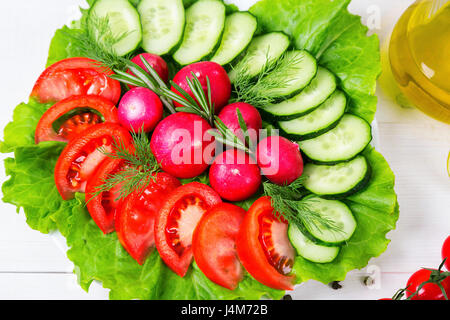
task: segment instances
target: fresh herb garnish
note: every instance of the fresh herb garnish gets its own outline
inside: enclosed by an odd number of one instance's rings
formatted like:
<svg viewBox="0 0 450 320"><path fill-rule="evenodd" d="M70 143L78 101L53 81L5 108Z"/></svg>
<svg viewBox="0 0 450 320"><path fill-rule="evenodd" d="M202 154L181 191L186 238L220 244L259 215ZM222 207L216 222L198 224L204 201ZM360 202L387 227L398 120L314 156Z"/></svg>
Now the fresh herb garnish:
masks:
<svg viewBox="0 0 450 320"><path fill-rule="evenodd" d="M138 65L129 60L127 60L124 62L127 69L131 71L134 74L130 74L121 70L114 70L116 74L110 76L110 78L117 80L125 84L141 87L147 88L151 90L155 93L160 96L161 101L163 104L172 114L176 112L175 108L171 99L166 97L163 92L170 91L164 81L160 78L158 74L142 55L140 58L148 72Z"/></svg>
<svg viewBox="0 0 450 320"><path fill-rule="evenodd" d="M305 230L305 227L309 229L315 229L319 230L326 229L336 232L342 232L342 229L336 226L335 222L317 213L316 211L312 210L308 202L313 201L314 200L303 199L306 194L302 189L306 177L302 176L291 184L286 186L281 186L268 182L264 182L263 185L265 195L271 197L272 206L274 210L274 214L277 216L281 215L285 219L291 223L295 224L300 230Z"/></svg>
<svg viewBox="0 0 450 320"><path fill-rule="evenodd" d="M128 33L114 34L111 30L108 17L104 17L100 18L94 15L89 15L85 21L79 33L67 33L66 35L72 38L80 51L82 56L101 62L104 67L111 70L126 70L126 61L129 61L130 56L121 57L114 51L114 45L127 37Z"/></svg>
<svg viewBox="0 0 450 320"><path fill-rule="evenodd" d="M258 108L263 108L271 104L275 103L278 97L277 92L280 88L284 88L288 86L289 78L293 73L297 72L300 57L290 58L284 54L280 59L274 60L270 60L267 54L266 62L258 76L254 77L249 74L248 67L248 62L251 56L247 56L233 69L236 75L234 83L234 91L236 95L235 101L242 101L250 104Z"/></svg>
<svg viewBox="0 0 450 320"><path fill-rule="evenodd" d="M214 125L214 104L212 103L211 92L211 88L210 81L208 77L206 77L207 87L207 93L205 94L201 83L197 76L192 71L192 80L188 76L186 79L189 87L194 97L192 97L184 90L178 85L172 81L171 84L177 91L181 93L182 97L170 90L164 91L165 95L183 106L184 107L179 107L180 111L197 114L205 119L212 125Z"/></svg>
<svg viewBox="0 0 450 320"><path fill-rule="evenodd" d="M251 154L254 152L251 146L247 147L246 143L236 136L234 132L227 127L220 118L216 117L215 124L217 130L212 129L207 132L213 136L216 140L224 145L237 149L241 150L249 154Z"/></svg>
<svg viewBox="0 0 450 320"><path fill-rule="evenodd" d="M126 84L148 88L160 96L161 100L168 110L172 113L176 112L173 101L183 105L177 109L180 111L196 114L204 118L212 125L214 125L214 104L212 103L210 82L208 77L206 78L207 84L207 93L205 94L200 81L196 75L192 72L192 79L188 77L186 79L190 89L194 97L191 97L188 93L175 83L171 82L172 86L181 94L181 96L169 89L168 87L149 63L141 56L141 60L145 66L148 72L136 64L128 60L125 63L127 67L134 75L129 74L120 70L113 70L117 73L109 77Z"/></svg>
<svg viewBox="0 0 450 320"><path fill-rule="evenodd" d="M161 170L151 150L149 140L145 132L142 130L138 133L132 132L133 146L133 151L126 147L123 142L114 140L112 145L114 152L107 152L102 149L99 150L103 152L110 158L124 160L124 166L119 172L110 175L105 180L103 185L96 187L97 190L93 197L94 198L104 192L109 191L117 187L121 187L119 188L117 200L124 199L134 192L139 190L143 191L154 179L156 174Z"/></svg>

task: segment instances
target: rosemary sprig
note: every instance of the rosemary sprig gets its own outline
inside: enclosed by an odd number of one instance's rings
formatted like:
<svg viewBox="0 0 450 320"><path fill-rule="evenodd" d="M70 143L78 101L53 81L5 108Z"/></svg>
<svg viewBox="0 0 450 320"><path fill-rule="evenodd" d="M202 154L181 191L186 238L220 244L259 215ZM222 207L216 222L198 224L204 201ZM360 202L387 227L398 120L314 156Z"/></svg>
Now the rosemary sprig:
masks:
<svg viewBox="0 0 450 320"><path fill-rule="evenodd" d="M236 136L233 131L230 130L223 122L220 118L216 117L215 120L215 125L218 130L209 130L208 133L214 137L216 141L228 146L241 150L249 154L253 154L253 150L247 147L244 141L243 141Z"/></svg>
<svg viewBox="0 0 450 320"><path fill-rule="evenodd" d="M141 60L148 71L148 72L136 64L130 61L125 62L126 66L134 75L119 70L115 70L116 74L109 77L126 84L137 86L146 87L159 95L163 103L172 114L176 112L173 102L174 101L183 106L178 108L179 111L196 114L207 120L211 125L216 127L219 131L210 130L209 133L219 141L226 145L242 150L250 154L253 153L254 146L248 133L248 129L246 125L241 112L237 109L237 114L238 120L246 141L242 141L217 117L215 117L215 109L212 101L210 80L206 76L207 89L205 94L201 83L197 76L192 72L192 78L186 77L187 83L192 93L193 97L189 94L177 84L171 81L171 85L180 93L180 95L169 89L168 87L149 63L141 56Z"/></svg>
<svg viewBox="0 0 450 320"><path fill-rule="evenodd" d="M242 114L238 107L236 110L238 119L238 122L242 131L242 132L244 139L250 150L254 152L256 149L256 147L253 142L248 131L248 128L246 124Z"/></svg>
<svg viewBox="0 0 450 320"><path fill-rule="evenodd" d="M304 200L303 198L306 194L302 189L306 177L302 176L291 184L287 186L281 186L268 182L264 182L263 185L265 195L270 197L275 214L280 215L285 219L291 223L293 223L301 230L305 230L305 228L327 229L337 233L342 231L332 220L322 216L310 208L309 202L312 200Z"/></svg>
<svg viewBox="0 0 450 320"><path fill-rule="evenodd" d="M179 108L180 111L197 114L201 116L205 119L212 125L214 125L214 104L212 103L211 92L211 86L210 81L208 77L206 77L207 87L207 93L205 94L201 83L197 76L192 71L192 80L188 76L186 79L189 87L194 97L192 97L184 90L178 85L172 81L171 82L172 86L184 97L181 97L177 94L170 90L163 89L163 93L166 97L170 98L183 106Z"/></svg>
<svg viewBox="0 0 450 320"><path fill-rule="evenodd" d="M240 110L237 107L236 111L238 122L240 126L242 132L243 140L236 135L233 131L229 129L226 125L219 117L215 117L215 126L217 130L212 129L208 133L214 137L219 142L227 146L244 151L250 155L253 155L256 151L256 147L251 139L247 126Z"/></svg>
<svg viewBox="0 0 450 320"><path fill-rule="evenodd" d="M127 67L134 75L129 74L120 70L113 70L117 73L109 77L126 84L148 88L160 96L161 100L166 107L172 114L176 112L173 102L174 101L182 105L179 109L180 111L197 114L204 118L212 125L214 124L214 105L211 96L211 85L208 77L206 78L207 84L207 94L205 94L200 81L196 75L192 72L192 79L188 77L186 79L190 89L194 97L192 97L172 80L171 84L181 95L181 96L169 89L168 87L149 63L141 56L141 60L148 71L148 72L136 64L128 60L124 63Z"/></svg>
<svg viewBox="0 0 450 320"><path fill-rule="evenodd" d="M235 101L242 101L250 104L258 108L263 108L268 105L275 103L278 97L277 92L280 88L285 88L289 83L289 78L298 71L298 65L300 57L291 58L286 55L277 60L270 60L267 54L266 62L261 71L256 78L249 74L248 66L251 56L247 56L232 70L236 75L234 83Z"/></svg>
<svg viewBox="0 0 450 320"><path fill-rule="evenodd" d="M124 164L123 169L116 173L108 176L102 185L97 187L97 190L93 196L94 198L104 192L120 187L118 194L117 200L123 199L127 197L132 193L138 190L143 191L154 179L155 174L160 171L160 167L151 151L149 139L143 130L138 133L132 132L134 151L130 150L124 145L123 141L113 141L113 152L107 152L103 149L99 149L112 159L119 159L124 160Z"/></svg>
<svg viewBox="0 0 450 320"><path fill-rule="evenodd" d="M111 30L108 17L100 18L94 15L89 15L79 33L66 33L67 36L73 39L77 47L81 51L81 55L101 62L106 69L114 70L126 70L126 61L129 60L130 56L121 57L114 51L114 45L124 39L129 33L114 34Z"/></svg>

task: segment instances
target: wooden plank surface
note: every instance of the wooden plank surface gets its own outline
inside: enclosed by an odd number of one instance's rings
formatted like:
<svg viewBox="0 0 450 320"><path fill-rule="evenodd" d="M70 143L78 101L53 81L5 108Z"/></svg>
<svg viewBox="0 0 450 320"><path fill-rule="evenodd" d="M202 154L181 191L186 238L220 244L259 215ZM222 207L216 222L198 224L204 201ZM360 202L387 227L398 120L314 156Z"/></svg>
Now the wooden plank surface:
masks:
<svg viewBox="0 0 450 320"><path fill-rule="evenodd" d="M377 116L379 129L380 149L389 162L397 178L396 188L399 198L401 213L397 229L388 235L392 241L386 253L370 262L368 268L350 273L341 290L335 291L324 285L311 281L299 287L293 296L299 299L375 299L392 295L398 288L403 287L410 273L422 266L436 266L440 260L440 247L444 238L450 233L450 180L445 171L446 159L450 149L450 127L428 118L415 109L404 109L396 105L379 90L379 109ZM22 214L16 214L13 206L0 203L0 299L107 299L107 291L96 283L88 295L76 283L75 276L71 273L72 265L53 238L29 229ZM29 0L16 2L0 1L0 31L4 42L9 47L0 53L4 63L0 86L2 93L2 108L0 112L0 129L10 121L14 106L25 100L36 78L43 69L51 36L56 29L77 16L77 5L85 4L80 0ZM350 7L352 12L360 14L363 22L373 27L371 31L379 34L383 43L400 13L413 1L409 0L354 0ZM362 279L374 270L379 280L375 288L370 289L362 284ZM245 10L254 0L237 1ZM5 181L3 160L0 165L0 180Z"/></svg>

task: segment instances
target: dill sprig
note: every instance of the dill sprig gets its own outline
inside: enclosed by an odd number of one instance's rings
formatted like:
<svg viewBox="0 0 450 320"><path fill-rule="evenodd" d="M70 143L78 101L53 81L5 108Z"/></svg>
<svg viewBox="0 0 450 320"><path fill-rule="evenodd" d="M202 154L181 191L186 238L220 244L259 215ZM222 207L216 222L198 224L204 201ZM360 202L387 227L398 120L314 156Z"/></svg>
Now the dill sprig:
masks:
<svg viewBox="0 0 450 320"><path fill-rule="evenodd" d="M118 194L117 200L124 199L134 192L139 190L143 191L155 178L155 174L161 170L159 165L151 150L148 137L144 131L140 129L139 133L132 132L133 145L133 149L127 148L121 139L120 141L113 140L113 152L107 152L103 149L99 150L103 152L110 158L124 160L124 164L123 169L114 174L109 175L101 186L98 186L93 198L104 192L120 187Z"/></svg>
<svg viewBox="0 0 450 320"><path fill-rule="evenodd" d="M316 211L312 210L310 204L314 200L302 199L307 194L302 189L306 177L302 176L291 184L286 186L281 186L268 182L264 182L263 185L265 195L271 197L272 206L274 210L274 214L278 216L280 215L285 219L291 223L293 223L301 230L310 229L316 229L318 230L327 229L337 233L342 232L341 228L337 227L334 221L317 213Z"/></svg>
<svg viewBox="0 0 450 320"><path fill-rule="evenodd" d="M235 97L234 101L243 101L252 105L258 108L263 108L276 102L279 97L278 92L279 88L284 88L288 86L291 78L298 70L299 56L293 58L284 54L280 59L274 60L270 60L267 53L266 61L259 75L254 77L249 74L248 66L252 56L245 56L237 66L233 68L233 73L236 75L234 81L234 89Z"/></svg>
<svg viewBox="0 0 450 320"><path fill-rule="evenodd" d="M115 35L111 30L108 17L104 17L100 18L94 15L89 15L85 21L80 33L66 33L67 36L73 39L76 44L77 48L81 51L81 55L101 62L104 67L111 70L126 70L126 62L131 56L129 55L122 57L117 54L114 49L114 45L126 38L129 33L125 32Z"/></svg>

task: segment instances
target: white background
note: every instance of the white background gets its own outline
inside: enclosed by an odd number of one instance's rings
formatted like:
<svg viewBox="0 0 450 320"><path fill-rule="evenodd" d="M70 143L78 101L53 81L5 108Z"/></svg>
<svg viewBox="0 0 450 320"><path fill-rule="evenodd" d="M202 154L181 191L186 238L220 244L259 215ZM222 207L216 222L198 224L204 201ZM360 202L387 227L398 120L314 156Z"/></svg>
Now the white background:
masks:
<svg viewBox="0 0 450 320"><path fill-rule="evenodd" d="M299 299L374 299L392 296L397 289L404 287L410 274L422 266L433 267L440 263L440 250L442 242L450 233L450 180L446 172L446 161L450 146L450 127L428 118L414 109L404 109L394 104L379 90L379 107L377 115L380 137L380 151L385 155L396 175L401 214L397 229L388 235L393 240L388 249L382 256L371 261L368 268L350 273L341 290L335 291L324 285L311 281L298 288L293 296ZM50 237L31 230L26 224L23 214L16 214L15 207L0 202L0 299L107 299L107 291L97 284L93 285L88 295L76 283L76 279L72 272L72 265L63 252ZM86 6L83 0L18 0L14 1L0 1L1 67L0 87L1 93L0 128L4 127L12 118L13 109L20 101L26 101L35 81L44 68L49 43L54 31L77 16L78 6ZM350 10L362 16L362 20L380 35L382 44L390 33L395 22L407 6L414 1L408 0L353 0ZM364 287L362 280L366 274L375 272L377 280L373 288ZM253 0L233 1L246 9ZM0 163L0 180L5 181L3 161Z"/></svg>

